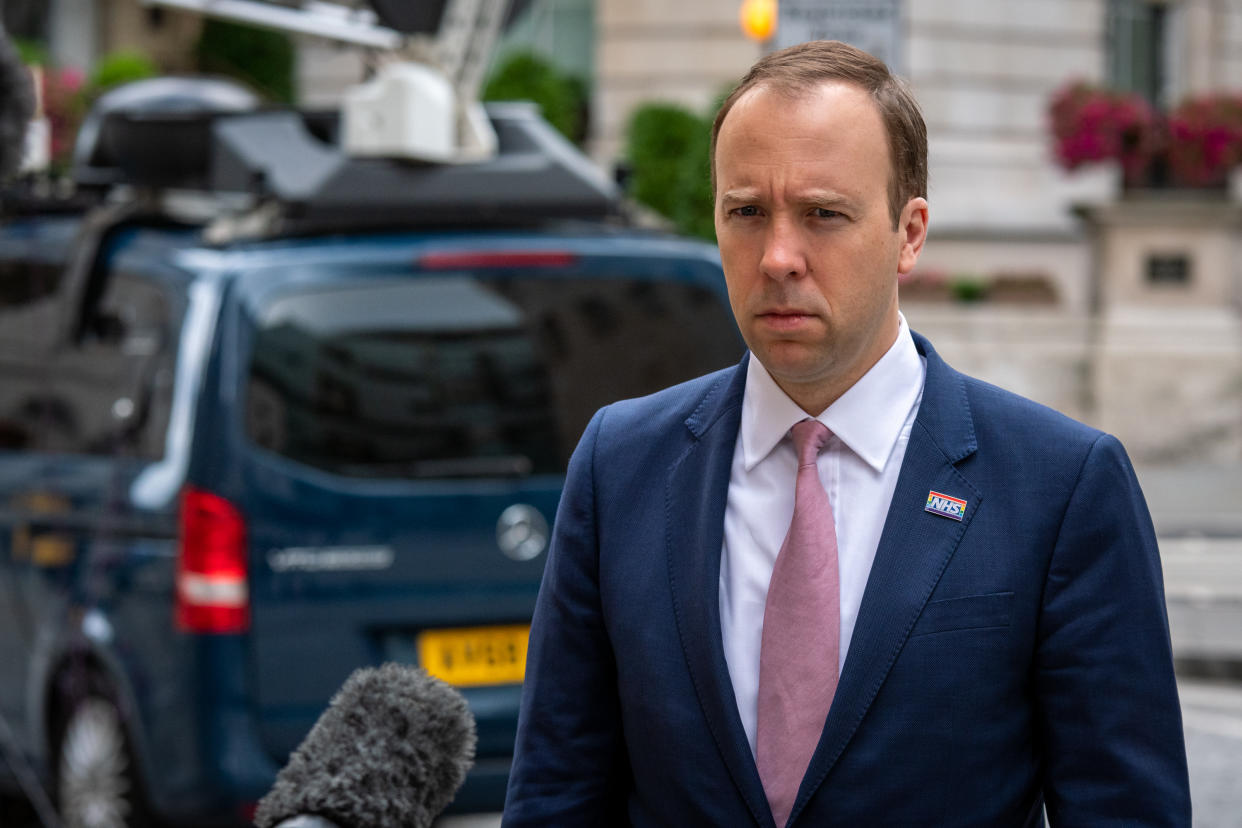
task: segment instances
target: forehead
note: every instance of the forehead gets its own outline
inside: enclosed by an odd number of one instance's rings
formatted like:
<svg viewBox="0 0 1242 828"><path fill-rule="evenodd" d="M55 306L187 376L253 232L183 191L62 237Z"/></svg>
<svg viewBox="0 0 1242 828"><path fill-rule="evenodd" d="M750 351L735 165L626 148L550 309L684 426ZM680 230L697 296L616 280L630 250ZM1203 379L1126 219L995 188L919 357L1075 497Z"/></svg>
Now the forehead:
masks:
<svg viewBox="0 0 1242 828"><path fill-rule="evenodd" d="M736 101L721 123L716 146L716 173L723 187L728 179L748 179L756 175L779 173L785 177L806 178L833 171L854 180L858 186L887 181L890 162L886 129L877 105L866 90L851 83L828 81L804 90L792 90L761 84L747 91ZM728 186L747 185L747 180L732 180Z"/></svg>

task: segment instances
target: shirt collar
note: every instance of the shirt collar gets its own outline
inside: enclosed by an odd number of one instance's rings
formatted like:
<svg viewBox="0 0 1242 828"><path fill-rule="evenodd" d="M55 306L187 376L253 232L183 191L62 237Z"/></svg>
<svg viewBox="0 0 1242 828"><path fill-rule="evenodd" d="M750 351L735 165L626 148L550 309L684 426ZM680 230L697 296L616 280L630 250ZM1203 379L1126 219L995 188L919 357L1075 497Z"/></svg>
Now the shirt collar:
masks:
<svg viewBox="0 0 1242 828"><path fill-rule="evenodd" d="M912 407L921 394L926 370L912 339L904 316L899 314L899 331L894 343L872 368L817 418L851 450L876 471L882 470L899 436ZM743 401L740 431L745 469L749 471L772 452L793 425L809 416L776 383L752 352L750 356Z"/></svg>

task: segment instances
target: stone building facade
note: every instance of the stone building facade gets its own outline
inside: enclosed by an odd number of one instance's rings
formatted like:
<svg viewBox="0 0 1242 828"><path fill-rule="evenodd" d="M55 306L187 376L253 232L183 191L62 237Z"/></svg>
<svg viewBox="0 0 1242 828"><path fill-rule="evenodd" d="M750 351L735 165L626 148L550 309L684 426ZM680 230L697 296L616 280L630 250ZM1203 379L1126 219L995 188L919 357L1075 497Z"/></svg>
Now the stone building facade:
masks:
<svg viewBox="0 0 1242 828"><path fill-rule="evenodd" d="M932 279L1041 287L1014 300L967 304L921 299L928 294L909 284L902 300L907 315L955 365L1118 434L1139 463L1242 461L1242 176L1229 194L1123 193L1119 168L1103 165L1067 174L1054 163L1047 111L1053 93L1074 78L1142 94L1163 108L1194 94L1232 89L1242 93L1242 0L891 0L893 62L914 88L929 127L931 224L919 273ZM750 65L765 47L744 39L737 21L737 3L687 0L671 5L649 0L597 0L594 155L605 164L618 152L629 111L645 100L669 100L703 110ZM843 15L867 5L853 0L787 0L790 5L833 7ZM1183 280L1153 280L1152 268L1179 261L1187 275Z"/></svg>
<svg viewBox="0 0 1242 828"><path fill-rule="evenodd" d="M1084 312L1090 300L1091 251L1073 207L1110 202L1118 193L1117 171L1106 168L1068 175L1053 164L1046 111L1052 93L1071 78L1133 86L1137 81L1117 54L1130 46L1131 62L1141 64L1152 57L1131 47L1145 21L1158 19L1161 69L1152 92L1170 103L1190 94L1242 85L1242 0L1039 0L905 0L895 3L899 69L910 81L923 107L929 130L933 244L928 247L923 268L950 275L1032 274L1051 281L1063 307ZM647 0L597 0L593 155L604 165L616 157L629 114L641 102L667 99L702 111L762 53L764 46L745 39L738 22L738 4L729 0L685 0L672 4ZM849 0L822 0L822 4L850 5Z"/></svg>

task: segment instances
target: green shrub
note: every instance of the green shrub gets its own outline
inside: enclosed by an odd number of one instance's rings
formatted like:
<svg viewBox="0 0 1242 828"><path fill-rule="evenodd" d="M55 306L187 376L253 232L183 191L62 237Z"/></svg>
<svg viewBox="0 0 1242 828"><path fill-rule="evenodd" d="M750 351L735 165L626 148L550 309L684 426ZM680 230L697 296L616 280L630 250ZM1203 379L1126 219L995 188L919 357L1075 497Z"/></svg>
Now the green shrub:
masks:
<svg viewBox="0 0 1242 828"><path fill-rule="evenodd" d="M45 66L49 64L50 58L48 50L44 44L38 41L26 38L14 38L14 44L22 61L26 64L32 66Z"/></svg>
<svg viewBox="0 0 1242 828"><path fill-rule="evenodd" d="M157 65L144 53L133 51L117 51L104 56L90 74L85 93L88 100L92 100L112 88L123 84L156 76L159 72Z"/></svg>
<svg viewBox="0 0 1242 828"><path fill-rule="evenodd" d="M949 284L950 292L957 301L970 303L984 300L988 294L988 285L985 280L977 276L964 274L953 277Z"/></svg>
<svg viewBox="0 0 1242 828"><path fill-rule="evenodd" d="M481 97L485 101L529 100L539 105L544 118L571 141L579 144L584 136L586 90L583 81L562 72L547 60L531 52L517 52L502 61L493 72L485 84Z"/></svg>
<svg viewBox="0 0 1242 828"><path fill-rule="evenodd" d="M204 73L223 75L240 80L266 99L281 103L294 103L296 95L294 76L294 47L289 37L282 33L217 19L207 19L204 24L195 48L198 67Z"/></svg>
<svg viewBox="0 0 1242 828"><path fill-rule="evenodd" d="M678 232L714 240L708 159L710 122L678 104L652 103L640 106L632 115L626 131L625 155L630 169L628 184L630 196L675 222Z"/></svg>
<svg viewBox="0 0 1242 828"><path fill-rule="evenodd" d="M693 142L679 165L675 187L678 200L673 207L672 216L680 232L715 242L714 217L714 195L711 188L709 155L710 143L710 123L704 120L700 137Z"/></svg>

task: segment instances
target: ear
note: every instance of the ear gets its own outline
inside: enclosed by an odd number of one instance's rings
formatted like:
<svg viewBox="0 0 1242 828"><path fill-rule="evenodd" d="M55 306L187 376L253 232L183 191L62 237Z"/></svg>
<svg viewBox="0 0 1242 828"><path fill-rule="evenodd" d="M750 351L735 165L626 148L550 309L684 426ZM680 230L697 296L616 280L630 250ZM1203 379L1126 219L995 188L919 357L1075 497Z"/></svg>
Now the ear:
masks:
<svg viewBox="0 0 1242 828"><path fill-rule="evenodd" d="M902 235L898 269L899 274L904 275L912 272L926 240L928 221L928 203L923 197L914 197L909 200L903 209L897 230Z"/></svg>

